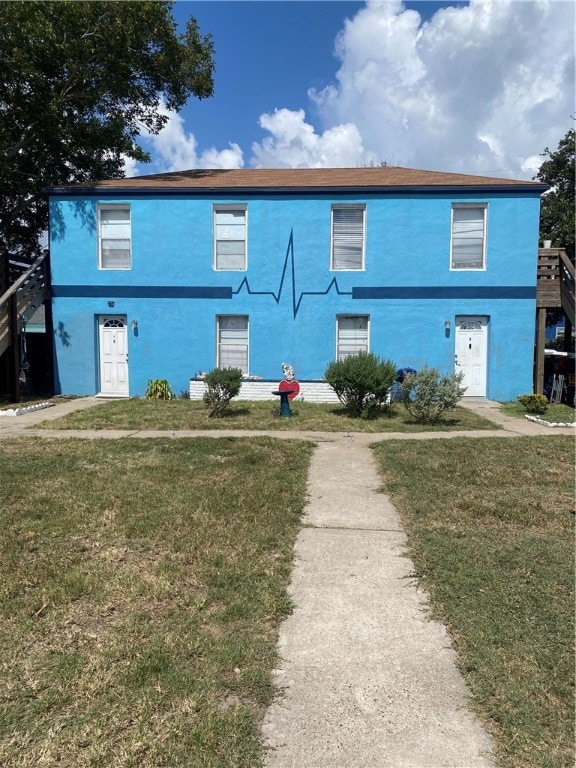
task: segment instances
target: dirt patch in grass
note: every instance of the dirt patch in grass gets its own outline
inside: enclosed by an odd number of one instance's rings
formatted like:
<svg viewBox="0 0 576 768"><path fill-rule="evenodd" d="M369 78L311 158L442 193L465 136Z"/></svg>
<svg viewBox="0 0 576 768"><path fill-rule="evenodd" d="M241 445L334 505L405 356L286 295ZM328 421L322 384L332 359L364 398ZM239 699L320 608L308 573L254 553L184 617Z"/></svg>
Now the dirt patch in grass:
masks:
<svg viewBox="0 0 576 768"><path fill-rule="evenodd" d="M574 659L573 626L574 586L574 442L572 437L555 436L505 440L499 439L402 442L380 443L376 448L385 488L397 505L409 535L410 551L417 575L431 594L434 614L448 626L458 652L461 668L472 690L474 705L497 740L500 765L506 768L572 768L574 761Z"/></svg>
<svg viewBox="0 0 576 768"><path fill-rule="evenodd" d="M256 766L260 764L259 722L273 694L270 676L276 660L277 628L291 605L285 589L290 574L293 545L305 499L310 444L266 439L224 440L83 441L7 440L0 445L0 479L5 495L0 513L0 653L3 683L0 690L0 764L23 768L40 766L140 766Z"/></svg>

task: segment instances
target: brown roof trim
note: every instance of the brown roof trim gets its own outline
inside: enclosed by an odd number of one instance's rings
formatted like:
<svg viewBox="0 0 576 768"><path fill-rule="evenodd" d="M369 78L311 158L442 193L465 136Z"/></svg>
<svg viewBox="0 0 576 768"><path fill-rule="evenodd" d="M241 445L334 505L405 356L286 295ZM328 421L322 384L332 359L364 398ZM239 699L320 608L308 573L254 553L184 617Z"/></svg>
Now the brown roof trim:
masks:
<svg viewBox="0 0 576 768"><path fill-rule="evenodd" d="M384 167L349 168L261 169L199 169L128 178L114 179L53 187L44 191L52 194L107 193L118 191L136 193L149 193L154 192L221 193L233 191L250 193L267 191L279 193L286 192L305 192L333 190L364 191L417 191L448 189L486 190L491 189L542 192L549 187L539 182L496 178L465 174L450 173L386 166Z"/></svg>

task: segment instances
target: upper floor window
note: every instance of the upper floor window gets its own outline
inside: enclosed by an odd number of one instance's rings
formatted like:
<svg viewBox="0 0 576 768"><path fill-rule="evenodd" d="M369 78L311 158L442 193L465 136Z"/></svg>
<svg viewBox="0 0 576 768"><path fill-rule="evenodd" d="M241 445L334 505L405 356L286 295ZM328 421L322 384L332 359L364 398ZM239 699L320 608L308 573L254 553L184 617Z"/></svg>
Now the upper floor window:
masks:
<svg viewBox="0 0 576 768"><path fill-rule="evenodd" d="M365 224L365 206L346 205L346 206L332 206L331 249L331 270L362 270L364 266Z"/></svg>
<svg viewBox="0 0 576 768"><path fill-rule="evenodd" d="M369 315L338 315L336 319L337 323L336 334L336 359L341 360L361 352L369 353Z"/></svg>
<svg viewBox="0 0 576 768"><path fill-rule="evenodd" d="M223 368L229 367L240 368L244 374L248 374L248 315L222 315L217 317L217 366Z"/></svg>
<svg viewBox="0 0 576 768"><path fill-rule="evenodd" d="M131 222L129 205L98 206L99 244L99 269L131 269Z"/></svg>
<svg viewBox="0 0 576 768"><path fill-rule="evenodd" d="M246 270L247 260L247 211L245 206L214 208L214 270L234 270L239 271Z"/></svg>
<svg viewBox="0 0 576 768"><path fill-rule="evenodd" d="M471 205L452 205L452 212L451 264L451 269L478 270L485 268L486 215L487 211L487 205L469 204Z"/></svg>

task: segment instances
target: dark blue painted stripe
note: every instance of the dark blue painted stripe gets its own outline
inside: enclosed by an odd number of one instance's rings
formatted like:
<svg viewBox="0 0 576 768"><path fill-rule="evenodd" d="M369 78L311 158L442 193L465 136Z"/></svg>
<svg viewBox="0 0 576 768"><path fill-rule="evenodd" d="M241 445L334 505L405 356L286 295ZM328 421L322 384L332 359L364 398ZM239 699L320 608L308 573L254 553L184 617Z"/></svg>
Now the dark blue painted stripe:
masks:
<svg viewBox="0 0 576 768"><path fill-rule="evenodd" d="M373 286L375 287L354 287L351 292L352 298L357 300L400 299L536 299L536 286L483 286L477 287L461 286L395 287ZM52 285L51 292L55 298L110 298L211 299L232 299L234 294L239 293L240 289L233 291L232 287L204 286L134 286ZM334 286L335 278L325 290L302 293L295 309L296 311L304 295L326 295ZM271 295L278 303L279 297L271 293L248 291L254 295ZM336 283L336 292L340 294L349 293L340 291Z"/></svg>
<svg viewBox="0 0 576 768"><path fill-rule="evenodd" d="M375 299L536 299L536 286L530 286L438 286L416 287L377 287L356 287L352 289L352 298L360 300Z"/></svg>
<svg viewBox="0 0 576 768"><path fill-rule="evenodd" d="M199 286L120 286L116 285L104 286L78 285L52 285L51 292L53 297L118 298L205 299L232 299L232 287Z"/></svg>

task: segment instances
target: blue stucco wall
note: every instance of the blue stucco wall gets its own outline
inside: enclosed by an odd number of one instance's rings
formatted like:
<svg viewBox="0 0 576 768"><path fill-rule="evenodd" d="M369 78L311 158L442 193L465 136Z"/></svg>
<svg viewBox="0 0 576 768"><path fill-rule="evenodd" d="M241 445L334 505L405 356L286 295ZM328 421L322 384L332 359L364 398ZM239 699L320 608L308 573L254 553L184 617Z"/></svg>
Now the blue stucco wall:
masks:
<svg viewBox="0 0 576 768"><path fill-rule="evenodd" d="M250 374L280 380L282 360L292 363L300 379L321 379L328 363L335 357L336 314L365 314L370 316L370 350L402 367L439 366L445 373L454 371L454 324L457 315L480 315L488 317L488 398L506 401L532 389L532 375L539 206L538 193L526 193L362 195L197 197L140 195L131 198L55 197L51 199L51 252L57 388L60 393L87 395L99 392L97 317L104 314L122 314L138 322L137 332L129 330L129 376L131 396L143 395L148 378L167 378L176 392L187 389L190 377L216 365L216 315L243 314L250 316ZM488 205L486 270L480 271L450 271L451 205L456 202L480 202ZM366 258L364 271L330 272L330 209L336 202L366 204ZM246 272L213 270L212 209L214 202L248 204L248 256ZM130 202L132 231L132 268L128 270L98 270L96 208L98 202ZM450 319L452 331L447 336L443 324Z"/></svg>

